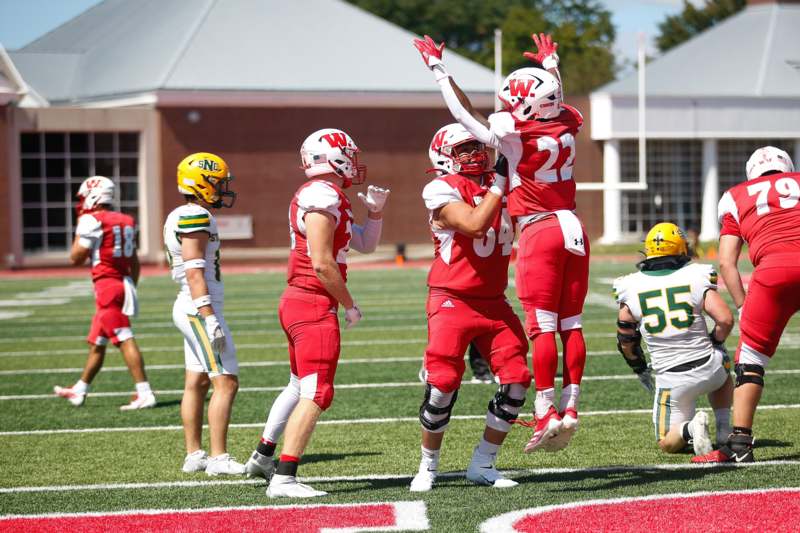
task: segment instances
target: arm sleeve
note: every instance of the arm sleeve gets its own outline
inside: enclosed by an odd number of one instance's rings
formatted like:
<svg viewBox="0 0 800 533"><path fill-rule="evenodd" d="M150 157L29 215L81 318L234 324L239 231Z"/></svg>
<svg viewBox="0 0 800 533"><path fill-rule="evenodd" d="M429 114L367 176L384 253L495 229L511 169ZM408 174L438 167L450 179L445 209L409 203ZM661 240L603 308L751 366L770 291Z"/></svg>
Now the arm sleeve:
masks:
<svg viewBox="0 0 800 533"><path fill-rule="evenodd" d="M76 229L76 233L80 246L87 249L92 250L99 246L102 240L102 223L90 214L85 214L80 217Z"/></svg>
<svg viewBox="0 0 800 533"><path fill-rule="evenodd" d="M741 238L741 234L740 229L738 224L734 218L730 213L726 213L721 219L722 225L721 223L720 235L732 235Z"/></svg>
<svg viewBox="0 0 800 533"><path fill-rule="evenodd" d="M331 187L322 182L317 181L302 189L298 195L297 204L303 214L310 212L324 212L333 216L338 225L341 215L340 210L341 200L337 192ZM302 222L302 217L299 222Z"/></svg>
<svg viewBox="0 0 800 533"><path fill-rule="evenodd" d="M364 253L370 253L374 252L380 240L382 225L382 220L378 220L367 218L363 226L355 224L352 227L352 237L350 242L350 246L357 251Z"/></svg>
<svg viewBox="0 0 800 533"><path fill-rule="evenodd" d="M209 232L211 224L211 216L209 212L200 206L194 205L187 205L182 208L178 215L176 226L176 233L181 234L185 234L197 232Z"/></svg>
<svg viewBox="0 0 800 533"><path fill-rule="evenodd" d="M693 299L696 307L702 311L705 295L708 290L717 290L717 284L718 276L716 270L712 265L702 264L697 264L695 268L697 269L697 274L693 278L692 285L694 294Z"/></svg>
<svg viewBox="0 0 800 533"><path fill-rule="evenodd" d="M441 179L435 179L426 185L423 191L422 196L427 209L431 211L438 209L449 203L458 202L462 202L463 199L457 189L451 186L445 181Z"/></svg>
<svg viewBox="0 0 800 533"><path fill-rule="evenodd" d="M444 99L447 106L454 118L478 140L483 143L496 149L500 149L502 139L474 117L463 107L452 87L449 76L442 79L438 82Z"/></svg>
<svg viewBox="0 0 800 533"><path fill-rule="evenodd" d="M623 276L615 279L613 283L613 289L612 287L613 294L615 301L619 304L626 304L627 296L625 286L625 277Z"/></svg>

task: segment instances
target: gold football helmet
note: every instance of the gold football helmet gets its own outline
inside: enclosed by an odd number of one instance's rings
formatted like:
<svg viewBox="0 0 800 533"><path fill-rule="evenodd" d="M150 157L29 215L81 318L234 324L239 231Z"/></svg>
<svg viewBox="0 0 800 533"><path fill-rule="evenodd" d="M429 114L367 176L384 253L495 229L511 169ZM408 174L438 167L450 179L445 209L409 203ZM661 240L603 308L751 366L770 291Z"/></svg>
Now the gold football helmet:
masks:
<svg viewBox="0 0 800 533"><path fill-rule="evenodd" d="M214 154L205 152L200 152L189 155L180 162L177 168L177 178L178 190L183 194L193 196L214 208L227 207L232 207L235 201L236 193L229 190L229 183L233 180L226 162L220 157ZM225 203L225 198L230 198L229 202Z"/></svg>
<svg viewBox="0 0 800 533"><path fill-rule="evenodd" d="M688 249L686 236L682 230L675 224L668 222L661 222L652 227L645 238L645 255L647 259L658 257L667 256L688 255Z"/></svg>

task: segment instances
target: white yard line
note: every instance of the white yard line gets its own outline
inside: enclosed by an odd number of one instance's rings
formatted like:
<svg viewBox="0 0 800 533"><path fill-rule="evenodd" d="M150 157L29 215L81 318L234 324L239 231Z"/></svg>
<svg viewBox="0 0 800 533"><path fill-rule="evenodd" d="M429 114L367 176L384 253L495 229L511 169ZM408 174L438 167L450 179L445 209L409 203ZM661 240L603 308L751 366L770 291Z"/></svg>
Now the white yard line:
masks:
<svg viewBox="0 0 800 533"><path fill-rule="evenodd" d="M703 464L683 463L666 464L605 466L576 468L555 467L514 470L503 470L510 476L574 474L579 473L608 473L652 471L652 470L669 471L697 470L701 469L758 468L800 465L800 460L778 460L748 463ZM10 494L52 492L69 492L99 490L123 490L206 487L234 485L266 485L265 479L236 479L234 480L202 480L140 483L121 483L8 487L0 488L0 494ZM411 479L414 474L403 473L399 474L380 474L353 476L332 476L302 477L301 481L309 483L328 483ZM439 473L439 478L459 478L465 475L464 471Z"/></svg>
<svg viewBox="0 0 800 533"><path fill-rule="evenodd" d="M337 384L335 389L362 389L418 387L423 384L418 381L404 382L359 383L345 384ZM14 401L59 399L53 394L26 394L24 395L6 395L0 396L0 401ZM582 381L603 381L634 380L639 378L632 374L584 376ZM253 387L240 387L237 393L279 392L283 390L286 386ZM91 397L126 397L132 395L131 391L90 392ZM154 390L157 395L183 395L183 389ZM770 375L781 374L800 374L800 370L796 369L770 371ZM482 383L475 383L471 381L462 381L460 385L485 385ZM419 358L412 358L413 361L419 361Z"/></svg>
<svg viewBox="0 0 800 533"><path fill-rule="evenodd" d="M178 431L182 430L184 426L174 425L164 426L114 427L96 428L80 428L8 431L0 432L0 437L7 437L64 434L84 434L118 432ZM332 425L379 424L413 422L420 422L417 416L408 417L320 420L316 425ZM652 409L629 409L627 410L605 410L580 412L581 417L623 415L652 414ZM800 404L775 404L773 405L759 405L759 410L772 410L795 409L800 408ZM264 422L250 423L230 424L230 428L244 429L249 428L263 428ZM485 418L485 414L479 415L452 415L451 420L481 420ZM202 427L207 428L207 424Z"/></svg>

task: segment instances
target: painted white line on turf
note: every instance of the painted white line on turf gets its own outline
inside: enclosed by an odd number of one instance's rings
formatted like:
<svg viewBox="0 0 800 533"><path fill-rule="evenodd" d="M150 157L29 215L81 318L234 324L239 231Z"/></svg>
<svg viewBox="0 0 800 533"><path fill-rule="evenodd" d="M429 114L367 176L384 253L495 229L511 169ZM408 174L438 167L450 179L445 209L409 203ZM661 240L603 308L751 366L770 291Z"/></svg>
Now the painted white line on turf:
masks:
<svg viewBox="0 0 800 533"><path fill-rule="evenodd" d="M652 471L673 471L715 469L751 468L800 465L799 460L777 460L746 463L724 463L720 464L706 463L701 464L685 463L641 465L628 465L589 467L556 467L514 470L503 470L508 476L573 474L590 473L608 473ZM9 487L0 488L0 494L34 493L45 492L71 492L93 490L120 490L203 487L233 485L266 485L265 479L237 479L235 480L206 480L138 483L122 483ZM416 474L372 474L374 475L301 477L300 481L310 483L330 483L411 479ZM438 473L438 478L459 478L465 475L464 471Z"/></svg>
<svg viewBox="0 0 800 533"><path fill-rule="evenodd" d="M369 383L337 384L336 389L362 389L411 387L422 386L422 382L416 381L409 382L391 382ZM639 379L633 374L584 376L582 381L614 381L621 380L630 381ZM0 401L23 400L58 399L54 394L29 394L27 395L8 395L0 396ZM286 386L269 386L267 387L242 387L238 388L239 393L274 392L282 391ZM96 397L114 397L131 396L131 391L90 392L89 396ZM183 394L183 388L173 390L155 390L154 393L161 395L168 395ZM800 374L800 369L788 369L786 370L774 370L770 372L771 375L782 374ZM483 383L478 383L470 381L462 381L460 386L471 385L486 385ZM418 362L420 358L396 358L411 361ZM392 361L388 358L380 362Z"/></svg>
<svg viewBox="0 0 800 533"><path fill-rule="evenodd" d="M5 320L23 318L30 316L33 312L19 311L0 311L0 320ZM19 342L20 339L14 339L15 342ZM4 341L7 339L1 339Z"/></svg>
<svg viewBox="0 0 800 533"><path fill-rule="evenodd" d="M35 430L9 431L0 432L0 437L32 436L37 435L110 433L124 432L175 431L183 430L183 426L175 425L163 426L110 427L92 428L45 429ZM418 416L406 417L320 420L316 425L359 425L413 422L419 422ZM579 413L581 417L624 415L652 414L652 409L610 410L588 411ZM759 405L758 410L769 410L800 409L800 404L774 404L770 405ZM230 424L230 428L240 429L255 428L263 428L264 422L256 423L240 423ZM485 414L479 415L453 415L450 420L485 420ZM207 428L207 424L202 427Z"/></svg>

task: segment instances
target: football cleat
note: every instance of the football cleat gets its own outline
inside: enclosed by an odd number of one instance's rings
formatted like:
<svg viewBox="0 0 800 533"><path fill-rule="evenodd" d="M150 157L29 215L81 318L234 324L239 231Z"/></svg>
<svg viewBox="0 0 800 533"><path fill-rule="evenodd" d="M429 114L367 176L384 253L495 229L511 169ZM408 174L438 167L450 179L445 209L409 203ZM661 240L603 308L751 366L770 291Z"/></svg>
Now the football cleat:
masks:
<svg viewBox="0 0 800 533"><path fill-rule="evenodd" d="M308 498L326 496L327 492L314 489L308 485L298 482L295 476L291 476L275 474L266 490L266 495L271 498L287 497L290 498Z"/></svg>
<svg viewBox="0 0 800 533"><path fill-rule="evenodd" d="M205 471L208 476L229 475L243 475L245 472L245 466L233 459L228 453L217 456L208 458L207 465Z"/></svg>
<svg viewBox="0 0 800 533"><path fill-rule="evenodd" d="M702 411L698 411L689 423L689 429L692 436L692 443L695 455L699 456L703 456L712 452L713 448L709 433L708 424L708 416L706 412Z"/></svg>
<svg viewBox="0 0 800 533"><path fill-rule="evenodd" d="M578 416L577 411L573 408L568 408L559 415L562 421L562 426L559 433L545 442L542 448L548 452L554 452L562 450L568 445L578 428Z"/></svg>
<svg viewBox="0 0 800 533"><path fill-rule="evenodd" d="M208 457L205 451L201 450L196 451L186 455L182 469L183 472L188 473L202 472L205 471L208 463Z"/></svg>
<svg viewBox="0 0 800 533"><path fill-rule="evenodd" d="M120 407L120 411L135 410L155 407L157 403L156 399L153 393L142 395L136 394L129 403Z"/></svg>
<svg viewBox="0 0 800 533"><path fill-rule="evenodd" d="M471 461L467 470L466 476L468 480L478 485L489 486L496 488L510 488L519 484L515 481L504 477L495 467L496 454L488 455L480 453L476 447L473 453Z"/></svg>
<svg viewBox="0 0 800 533"><path fill-rule="evenodd" d="M691 458L691 463L745 463L754 462L753 445L753 439L750 435L739 433L735 433L730 435L726 444L719 449L704 455L699 455Z"/></svg>
<svg viewBox="0 0 800 533"><path fill-rule="evenodd" d="M66 399L74 406L78 407L84 404L86 397L86 393L80 393L76 392L71 388L66 387L54 386L53 390L55 395Z"/></svg>
<svg viewBox="0 0 800 533"><path fill-rule="evenodd" d="M431 490L435 482L438 472L437 470L429 470L422 466L411 482L409 490L412 492L427 492Z"/></svg>
<svg viewBox="0 0 800 533"><path fill-rule="evenodd" d="M530 453L540 448L552 438L559 434L562 428L562 421L557 412L554 406L551 405L546 414L541 418L535 417L535 427L533 435L524 448L525 453Z"/></svg>
<svg viewBox="0 0 800 533"><path fill-rule="evenodd" d="M267 457L255 451L253 453L244 466L245 474L248 478L260 477L269 481L274 473L275 466L272 457Z"/></svg>

